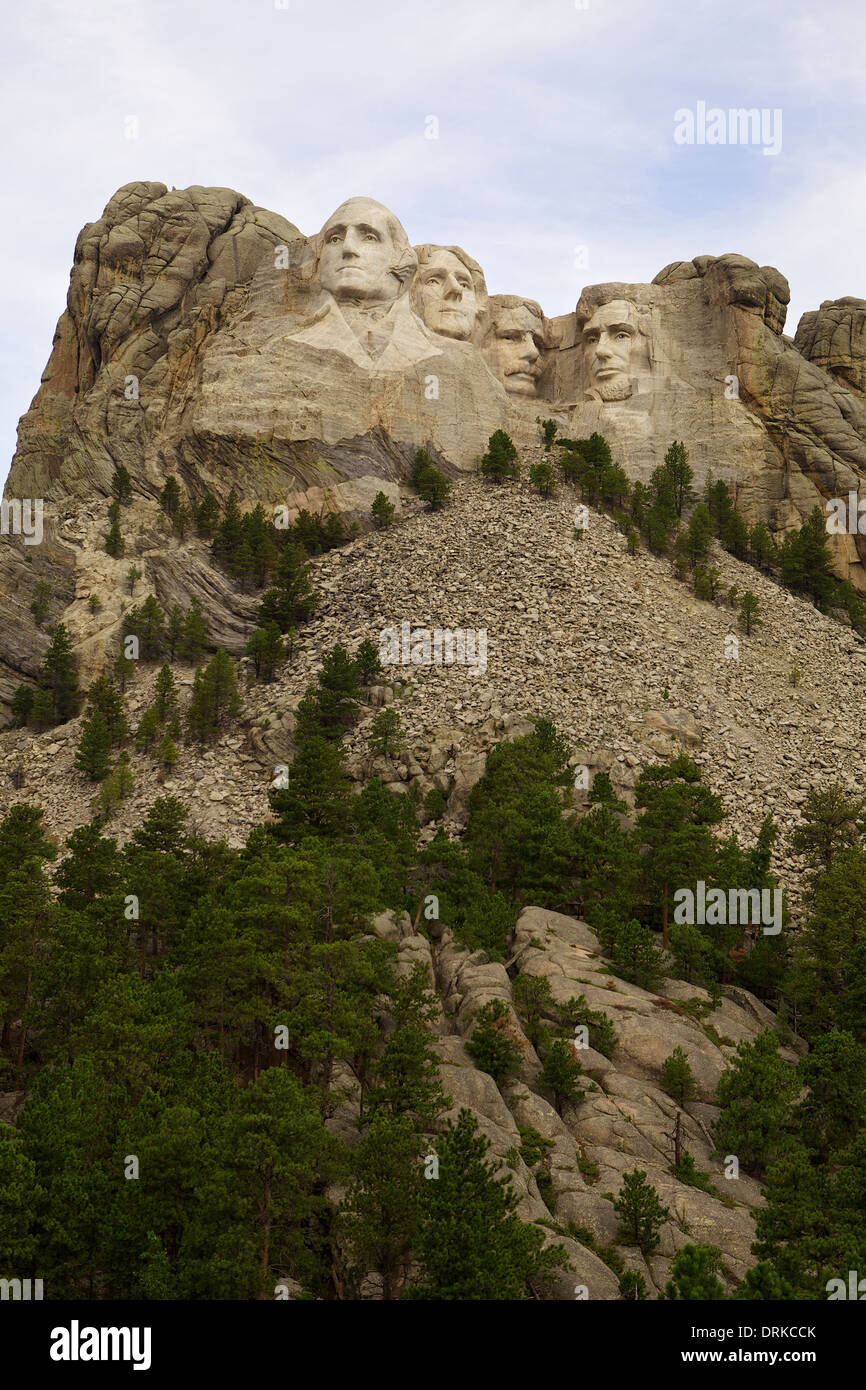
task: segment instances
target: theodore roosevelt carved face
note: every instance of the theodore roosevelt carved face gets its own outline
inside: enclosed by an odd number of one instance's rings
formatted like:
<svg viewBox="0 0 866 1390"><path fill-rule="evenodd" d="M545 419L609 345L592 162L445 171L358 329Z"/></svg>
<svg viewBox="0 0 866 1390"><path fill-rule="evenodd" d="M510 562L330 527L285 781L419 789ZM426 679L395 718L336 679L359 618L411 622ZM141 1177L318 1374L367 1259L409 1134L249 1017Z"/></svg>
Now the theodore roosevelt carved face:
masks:
<svg viewBox="0 0 866 1390"><path fill-rule="evenodd" d="M546 326L540 306L536 302L514 296L501 295L491 298L488 327L482 346L482 353L491 371L502 383L508 393L530 397L536 396L538 380L542 371L542 356L546 342Z"/></svg>

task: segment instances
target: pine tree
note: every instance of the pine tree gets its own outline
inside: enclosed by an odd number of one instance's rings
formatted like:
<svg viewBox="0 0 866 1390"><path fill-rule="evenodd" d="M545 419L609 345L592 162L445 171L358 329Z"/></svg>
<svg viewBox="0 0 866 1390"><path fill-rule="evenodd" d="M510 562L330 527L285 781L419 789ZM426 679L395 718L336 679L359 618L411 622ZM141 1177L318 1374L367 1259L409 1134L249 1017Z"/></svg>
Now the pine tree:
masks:
<svg viewBox="0 0 866 1390"><path fill-rule="evenodd" d="M710 551L710 542L712 535L712 522L708 508L702 503L698 503L695 507L690 518L685 543L686 553L692 568L708 559Z"/></svg>
<svg viewBox="0 0 866 1390"><path fill-rule="evenodd" d="M26 1149L22 1136L12 1125L3 1123L0 1127L0 1268L27 1277L33 1265L37 1249L38 1216L46 1195L39 1182L36 1166Z"/></svg>
<svg viewBox="0 0 866 1390"><path fill-rule="evenodd" d="M41 627L50 612L49 601L51 594L51 588L46 582L40 581L35 585L33 602L29 606L37 627Z"/></svg>
<svg viewBox="0 0 866 1390"><path fill-rule="evenodd" d="M654 990L664 976L664 955L655 947L651 930L632 918L617 931L612 956L617 973L627 980L647 990Z"/></svg>
<svg viewBox="0 0 866 1390"><path fill-rule="evenodd" d="M759 602L752 591L747 590L741 598L738 618L741 629L747 636L751 635L753 629L763 625L763 620L759 615Z"/></svg>
<svg viewBox="0 0 866 1390"><path fill-rule="evenodd" d="M265 593L257 613L257 624L263 628L270 621L275 621L281 633L285 633L289 628L308 620L315 610L317 599L311 584L309 565L303 551L292 542L288 542L281 552L273 578L274 586Z"/></svg>
<svg viewBox="0 0 866 1390"><path fill-rule="evenodd" d="M784 538L780 555L780 576L783 584L794 591L808 594L817 608L825 608L835 587L832 572L833 559L825 524L825 517L817 505L798 531L789 532Z"/></svg>
<svg viewBox="0 0 866 1390"><path fill-rule="evenodd" d="M438 1014L438 1002L430 990L428 977L423 966L416 964L407 978L395 979L391 987L391 1012L394 1026L375 1069L374 1077L367 1099L368 1113L375 1115L384 1112L394 1116L411 1116L417 1125L427 1130L434 1124L446 1104L439 1078L439 1059L432 1049L428 1027Z"/></svg>
<svg viewBox="0 0 866 1390"><path fill-rule="evenodd" d="M621 1240L637 1246L646 1258L659 1244L659 1230L669 1216L669 1209L661 1204L656 1190L647 1180L647 1172L637 1169L624 1173L620 1192L613 1205L621 1221Z"/></svg>
<svg viewBox="0 0 866 1390"><path fill-rule="evenodd" d="M141 605L133 608L124 616L123 636L134 635L139 639L139 657L146 661L155 661L163 656L165 648L165 615L155 595L149 594Z"/></svg>
<svg viewBox="0 0 866 1390"><path fill-rule="evenodd" d="M682 1107L692 1098L695 1092L695 1079L683 1048L678 1045L663 1063L661 1077L663 1089Z"/></svg>
<svg viewBox="0 0 866 1390"><path fill-rule="evenodd" d="M368 741L371 752L385 758L394 758L400 753L404 739L397 711L390 707L386 707L375 716L371 724Z"/></svg>
<svg viewBox="0 0 866 1390"><path fill-rule="evenodd" d="M747 524L739 511L732 509L723 527L720 538L723 546L730 553L740 560L744 560L748 557L749 541L749 533Z"/></svg>
<svg viewBox="0 0 866 1390"><path fill-rule="evenodd" d="M830 870L839 851L861 845L863 820L866 815L866 801L853 797L839 784L832 784L822 789L810 788L800 814L800 823L791 835L791 846L795 853L807 856L816 868L826 873Z"/></svg>
<svg viewBox="0 0 866 1390"><path fill-rule="evenodd" d="M508 479L517 480L520 472L517 449L510 437L505 431L500 429L496 431L489 437L488 450L482 457L480 471L482 475L497 483L501 483Z"/></svg>
<svg viewBox="0 0 866 1390"><path fill-rule="evenodd" d="M721 1260L721 1252L717 1247L690 1243L682 1247L675 1256L671 1270L671 1278L665 1285L664 1292L660 1297L669 1300L714 1301L725 1299L725 1288L717 1276Z"/></svg>
<svg viewBox="0 0 866 1390"><path fill-rule="evenodd" d="M452 490L452 484L443 472L431 466L418 474L415 486L419 497L423 500L428 502L431 510L437 510L450 494Z"/></svg>
<svg viewBox="0 0 866 1390"><path fill-rule="evenodd" d="M543 1031L541 1020L546 1016L550 1017L555 1015L555 1007L547 977L519 974L513 984L513 1000L524 1027L527 1037L536 1051L540 1051Z"/></svg>
<svg viewBox="0 0 866 1390"><path fill-rule="evenodd" d="M205 538L212 538L219 524L220 514L219 505L214 495L208 490L195 511L195 523L198 534Z"/></svg>
<svg viewBox="0 0 866 1390"><path fill-rule="evenodd" d="M67 630L63 623L59 623L51 630L52 640L39 669L37 680L39 688L51 697L51 719L57 723L65 723L79 711L81 700L76 669L76 664ZM37 710L35 702L32 714L35 720Z"/></svg>
<svg viewBox="0 0 866 1390"><path fill-rule="evenodd" d="M272 827L272 833L282 840L295 844L309 835L329 838L344 833L351 823L353 805L352 782L346 769L346 752L342 743L336 744L314 734L303 741L289 768L288 788L271 791L271 807L280 818L279 823Z"/></svg>
<svg viewBox="0 0 866 1390"><path fill-rule="evenodd" d="M191 664L197 664L204 656L210 642L210 630L198 599L194 597L190 608L183 621L183 630L177 644L177 653L180 659Z"/></svg>
<svg viewBox="0 0 866 1390"><path fill-rule="evenodd" d="M382 667L378 649L370 639L365 639L360 645L355 655L355 660L361 682L366 685L370 683L376 677L382 674Z"/></svg>
<svg viewBox="0 0 866 1390"><path fill-rule="evenodd" d="M517 1036L512 1030L511 1012L504 1000L494 999L485 1004L478 1012L474 1029L466 1044L467 1051L472 1056L480 1070L487 1072L500 1087L518 1073L522 1064L523 1050Z"/></svg>
<svg viewBox="0 0 866 1390"><path fill-rule="evenodd" d="M135 673L136 667L135 661L127 657L122 646L112 666L113 678L121 694L125 693L128 682Z"/></svg>
<svg viewBox="0 0 866 1390"><path fill-rule="evenodd" d="M399 1298L406 1283L418 1227L422 1182L423 1143L412 1122L406 1115L380 1112L375 1115L351 1157L352 1179L339 1214L339 1226L347 1239L352 1258L349 1275L356 1291L367 1272L374 1270L382 1277L382 1297L386 1302Z"/></svg>
<svg viewBox="0 0 866 1390"><path fill-rule="evenodd" d="M779 1055L779 1038L770 1030L766 1030L753 1041L738 1043L735 1061L721 1076L717 1089L717 1102L721 1110L713 1134L720 1152L736 1154L745 1169L760 1177L772 1161L782 1152L791 1129L791 1104L796 1088L796 1073Z"/></svg>
<svg viewBox="0 0 866 1390"><path fill-rule="evenodd" d="M749 536L749 558L756 567L764 572L771 573L778 563L778 555L770 533L765 523L759 522L752 529Z"/></svg>
<svg viewBox="0 0 866 1390"><path fill-rule="evenodd" d="M226 726L240 714L242 703L237 688L234 666L231 659L225 651L218 649L205 669L196 670L194 680L192 698L187 718L187 726L190 739L201 742L212 742L222 733Z"/></svg>
<svg viewBox="0 0 866 1390"><path fill-rule="evenodd" d="M159 671L155 684L155 699L154 704L160 724L169 724L169 732L176 734L178 722L178 704L177 689L173 674L169 665L164 664Z"/></svg>
<svg viewBox="0 0 866 1390"><path fill-rule="evenodd" d="M135 778L129 760L129 754L124 750L120 755L116 763L109 771L103 781L99 791L92 804L99 813L106 816L110 815L114 807L129 796L135 784Z"/></svg>
<svg viewBox="0 0 866 1390"><path fill-rule="evenodd" d="M142 571L133 563L128 570L125 577L129 588L130 597L134 595L135 585L142 577Z"/></svg>
<svg viewBox="0 0 866 1390"><path fill-rule="evenodd" d="M371 506L371 515L375 526L380 529L386 529L391 526L395 513L395 506L383 491L378 491Z"/></svg>
<svg viewBox="0 0 866 1390"><path fill-rule="evenodd" d="M439 1177L423 1181L420 1226L414 1245L422 1269L420 1282L406 1290L404 1297L429 1301L468 1301L519 1300L527 1297L530 1282L567 1263L562 1246L543 1248L544 1236L537 1226L521 1223L516 1214L517 1200L508 1177L498 1177L496 1167L484 1157L490 1146L469 1109L461 1108L456 1123L450 1123L436 1142Z"/></svg>
<svg viewBox="0 0 866 1390"><path fill-rule="evenodd" d="M249 638L245 648L245 655L253 660L256 678L268 682L273 680L279 668L285 662L286 656L285 646L281 636L279 628L275 622L270 622L266 626L256 629Z"/></svg>
<svg viewBox="0 0 866 1390"><path fill-rule="evenodd" d="M103 716L112 746L116 746L128 736L128 727L123 705L122 696L109 677L102 675L94 680L88 690L87 695L88 704L93 711L98 711Z"/></svg>
<svg viewBox="0 0 866 1390"><path fill-rule="evenodd" d="M50 690L36 690L30 713L30 725L38 731L45 729L54 722L54 707Z"/></svg>
<svg viewBox="0 0 866 1390"><path fill-rule="evenodd" d="M22 727L27 724L32 712L36 692L32 686L21 685L16 688L10 704L10 710L17 727Z"/></svg>
<svg viewBox="0 0 866 1390"><path fill-rule="evenodd" d="M794 1120L799 1127L803 1145L816 1155L819 1162L827 1162L834 1151L841 1150L854 1140L866 1120L866 1047L849 1033L833 1029L817 1039L811 1050L801 1061L799 1067L800 1080L808 1092L795 1107Z"/></svg>
<svg viewBox="0 0 866 1390"><path fill-rule="evenodd" d="M557 434L558 428L557 422L553 419L541 419L541 417L536 417L536 422L541 426L541 430L544 448L546 452L550 451Z"/></svg>
<svg viewBox="0 0 866 1390"><path fill-rule="evenodd" d="M166 480L165 484L160 494L160 503L167 516L171 519L176 513L180 505L181 497L180 487L175 476L171 475Z"/></svg>
<svg viewBox="0 0 866 1390"><path fill-rule="evenodd" d="M97 709L88 721L84 722L74 764L93 781L101 781L108 773L110 766L110 757L111 741L108 728L101 713Z"/></svg>
<svg viewBox="0 0 866 1390"><path fill-rule="evenodd" d="M160 743L157 753L157 758L160 764L170 772L176 764L178 760L178 751L170 735L166 733Z"/></svg>
<svg viewBox="0 0 866 1390"><path fill-rule="evenodd" d="M529 473L530 484L544 496L550 496L556 489L556 478L552 467L546 460L531 465Z"/></svg>
<svg viewBox="0 0 866 1390"><path fill-rule="evenodd" d="M158 711L155 705L151 705L143 712L135 734L135 742L137 750L141 752L147 751L152 747L160 732L161 722Z"/></svg>
<svg viewBox="0 0 866 1390"><path fill-rule="evenodd" d="M225 568L230 568L235 555L243 540L243 524L237 494L234 487L230 492L226 502L223 518L216 530L212 546L213 555Z"/></svg>
<svg viewBox="0 0 866 1390"><path fill-rule="evenodd" d="M433 467L432 460L428 451L423 448L419 448L415 452L410 472L410 485L416 489L418 480L424 471Z"/></svg>
<svg viewBox="0 0 866 1390"><path fill-rule="evenodd" d="M110 520L110 528L105 538L105 551L114 559L121 559L125 552L125 544L120 527L119 520L116 516Z"/></svg>
<svg viewBox="0 0 866 1390"><path fill-rule="evenodd" d="M190 510L186 503L182 503L178 508L172 519L172 530L182 542L188 533L192 518Z"/></svg>
<svg viewBox="0 0 866 1390"><path fill-rule="evenodd" d="M566 1103L573 1104L583 1099L584 1093L580 1086L579 1081L583 1071L582 1065L575 1055L572 1043L560 1038L550 1043L543 1059L543 1069L538 1079L541 1087L552 1092L557 1113L562 1114L563 1107Z"/></svg>
<svg viewBox="0 0 866 1390"><path fill-rule="evenodd" d="M126 467L121 464L116 465L112 480L112 493L117 502L122 505L129 505L132 501L132 480Z"/></svg>
<svg viewBox="0 0 866 1390"><path fill-rule="evenodd" d="M651 766L642 771L637 781L635 803L643 812L636 826L635 834L639 844L645 847L644 866L647 887L660 901L663 944L667 950L670 897L673 887L708 877L707 867L713 863L715 848L711 828L725 817L721 800L701 784L701 772L697 765L683 754L667 765Z"/></svg>

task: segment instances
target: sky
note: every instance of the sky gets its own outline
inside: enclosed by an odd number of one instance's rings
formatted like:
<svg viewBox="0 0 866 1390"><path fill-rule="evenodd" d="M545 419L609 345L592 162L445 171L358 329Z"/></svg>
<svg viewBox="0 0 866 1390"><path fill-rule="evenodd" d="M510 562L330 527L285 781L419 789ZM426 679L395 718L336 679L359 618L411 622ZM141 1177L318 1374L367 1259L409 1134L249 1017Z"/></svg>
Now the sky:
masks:
<svg viewBox="0 0 866 1390"><path fill-rule="evenodd" d="M397 213L413 243L460 244L482 264L490 293L517 293L539 300L548 316L571 312L584 285L614 280L645 283L671 261L735 251L779 269L792 285L786 332L793 334L801 314L826 299L866 294L866 6L857 0L501 0L34 0L13 5L6 0L1 110L7 210L0 227L0 481L13 457L17 424L37 390L65 302L76 237L123 184L138 180L230 187L313 234L345 197L371 195ZM708 109L758 108L781 139L777 153L765 154L762 143L679 143L674 134L701 102Z"/></svg>

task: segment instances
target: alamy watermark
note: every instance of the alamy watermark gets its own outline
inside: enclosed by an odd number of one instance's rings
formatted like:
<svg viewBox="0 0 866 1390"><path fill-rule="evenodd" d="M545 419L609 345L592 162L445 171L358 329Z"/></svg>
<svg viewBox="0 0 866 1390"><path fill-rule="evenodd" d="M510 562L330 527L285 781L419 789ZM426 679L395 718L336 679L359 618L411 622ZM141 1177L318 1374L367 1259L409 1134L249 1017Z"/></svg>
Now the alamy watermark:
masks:
<svg viewBox="0 0 866 1390"><path fill-rule="evenodd" d="M379 657L383 665L467 665L471 675L485 674L487 666L487 629L439 629L413 628L409 622L403 621L399 630L395 626L381 631L379 642Z"/></svg>
<svg viewBox="0 0 866 1390"><path fill-rule="evenodd" d="M698 880L695 889L681 888L675 890L673 920L675 924L706 925L763 925L763 935L777 935L782 929L782 889L732 888L727 893L721 888L707 889L705 881Z"/></svg>
<svg viewBox="0 0 866 1390"><path fill-rule="evenodd" d="M847 1300L860 1301L866 1300L866 1278L858 1279L858 1272L854 1270L849 1270L847 1285L842 1278L831 1278L825 1285L829 1301Z"/></svg>
<svg viewBox="0 0 866 1390"><path fill-rule="evenodd" d="M866 535L866 498L860 499L856 491L849 491L846 498L830 498L825 503L825 510L827 514L826 531L830 534L857 534Z"/></svg>
<svg viewBox="0 0 866 1390"><path fill-rule="evenodd" d="M695 110L680 108L674 114L674 142L681 145L760 145L765 156L779 155L782 147L782 110L778 108L728 108L708 107L706 101L698 100Z"/></svg>
<svg viewBox="0 0 866 1390"><path fill-rule="evenodd" d="M29 499L10 498L0 501L0 535L23 535L25 545L41 545L43 538L43 498Z"/></svg>
<svg viewBox="0 0 866 1390"><path fill-rule="evenodd" d="M43 1297L43 1279L0 1278L0 1300L25 1301L41 1301Z"/></svg>

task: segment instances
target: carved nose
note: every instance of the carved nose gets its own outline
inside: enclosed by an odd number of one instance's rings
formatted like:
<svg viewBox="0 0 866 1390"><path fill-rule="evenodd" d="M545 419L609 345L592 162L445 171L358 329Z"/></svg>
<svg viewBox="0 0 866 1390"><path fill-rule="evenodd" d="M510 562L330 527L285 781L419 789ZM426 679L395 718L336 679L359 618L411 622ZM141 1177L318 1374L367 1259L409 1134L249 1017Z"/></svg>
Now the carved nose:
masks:
<svg viewBox="0 0 866 1390"><path fill-rule="evenodd" d="M463 295L462 288L453 276L446 277L444 298L461 300Z"/></svg>
<svg viewBox="0 0 866 1390"><path fill-rule="evenodd" d="M524 341L521 356L531 361L537 360L540 355L539 349L531 335L528 335Z"/></svg>

